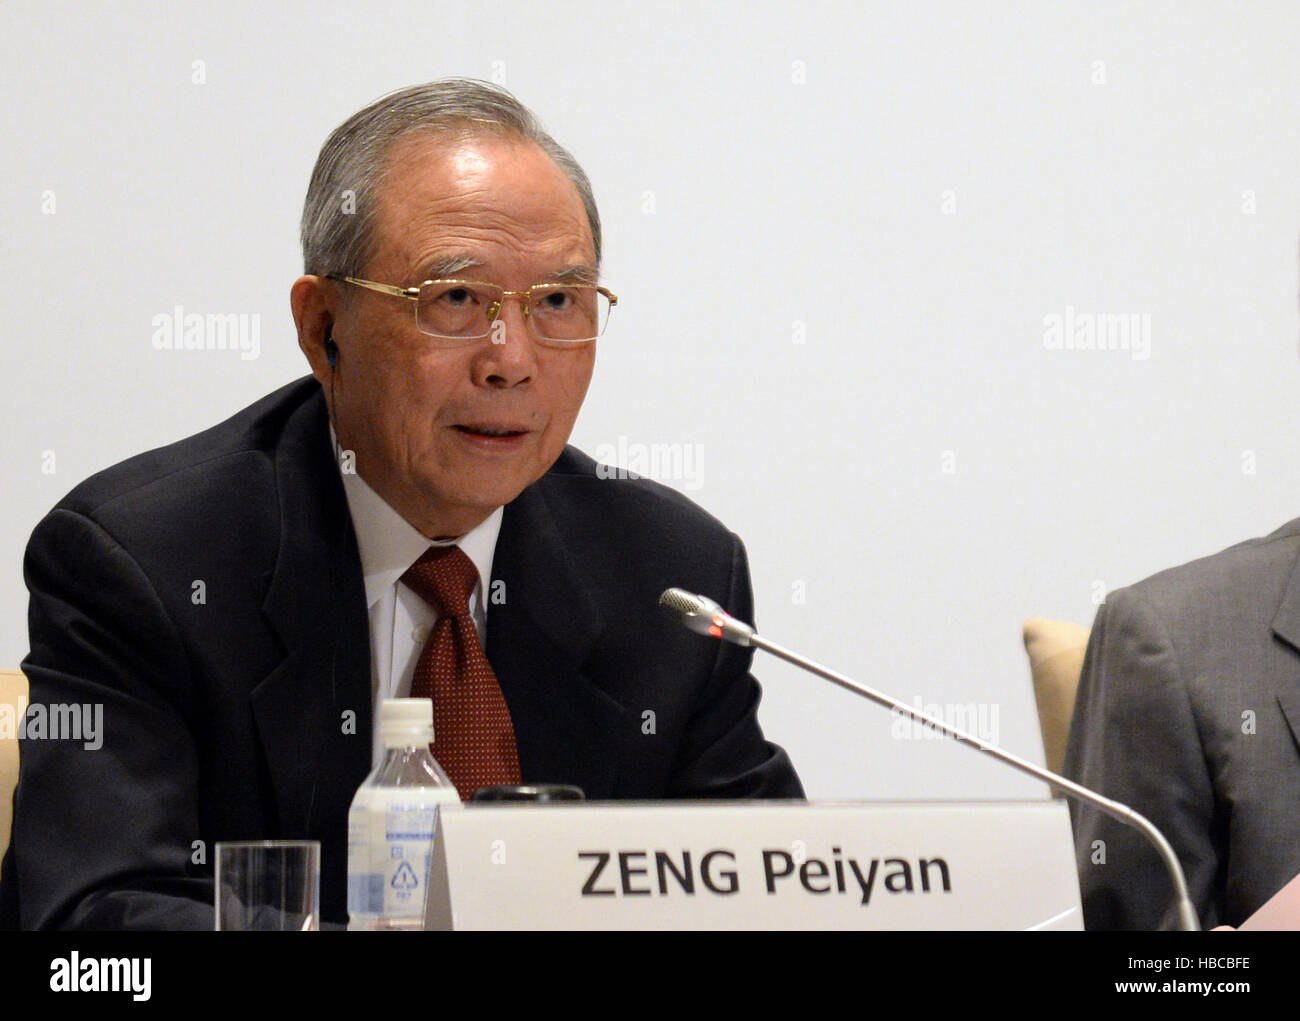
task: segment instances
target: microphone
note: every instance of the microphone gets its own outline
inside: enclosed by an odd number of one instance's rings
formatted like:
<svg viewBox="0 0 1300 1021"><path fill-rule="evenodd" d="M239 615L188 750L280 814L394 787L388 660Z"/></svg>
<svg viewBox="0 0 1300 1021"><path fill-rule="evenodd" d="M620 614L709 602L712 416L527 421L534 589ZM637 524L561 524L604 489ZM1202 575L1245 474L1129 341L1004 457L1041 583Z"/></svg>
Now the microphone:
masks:
<svg viewBox="0 0 1300 1021"><path fill-rule="evenodd" d="M683 624L692 631L728 641L741 646L750 646L755 633L752 627L737 621L728 614L714 601L701 595L695 595L678 588L670 588L661 594L660 603L680 614Z"/></svg>
<svg viewBox="0 0 1300 1021"><path fill-rule="evenodd" d="M1141 832L1155 848L1166 867L1175 891L1180 930L1200 931L1199 919L1190 898L1184 873L1171 845L1154 824L1130 807L1101 795L1085 787L915 709L888 695L836 672L760 636L753 627L735 619L713 600L678 588L670 588L661 593L660 604L677 613L687 629L745 647L757 647L889 709L897 710L907 716L1044 782L1060 793L1091 805L1112 818Z"/></svg>

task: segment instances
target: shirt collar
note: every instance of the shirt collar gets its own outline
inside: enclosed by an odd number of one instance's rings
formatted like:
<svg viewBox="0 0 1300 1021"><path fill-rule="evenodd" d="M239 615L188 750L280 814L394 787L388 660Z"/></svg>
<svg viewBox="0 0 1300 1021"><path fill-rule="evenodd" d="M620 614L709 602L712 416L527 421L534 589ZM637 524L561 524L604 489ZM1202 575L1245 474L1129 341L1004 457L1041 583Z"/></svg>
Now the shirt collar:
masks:
<svg viewBox="0 0 1300 1021"><path fill-rule="evenodd" d="M407 569L431 546L458 545L474 564L479 574L479 593L488 594L495 548L503 516L503 507L498 507L482 522L469 532L454 540L438 541L430 540L408 522L356 473L340 472L359 549L368 608L372 608L385 592L398 582ZM331 444L337 445L332 425L330 431Z"/></svg>

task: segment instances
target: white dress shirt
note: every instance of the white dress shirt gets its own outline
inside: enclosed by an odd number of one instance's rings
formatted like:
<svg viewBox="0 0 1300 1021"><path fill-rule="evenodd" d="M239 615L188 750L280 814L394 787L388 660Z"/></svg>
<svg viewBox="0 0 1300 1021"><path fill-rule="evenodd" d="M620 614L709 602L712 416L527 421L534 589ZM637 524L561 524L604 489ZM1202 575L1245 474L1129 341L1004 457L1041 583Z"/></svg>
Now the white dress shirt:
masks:
<svg viewBox="0 0 1300 1021"><path fill-rule="evenodd" d="M460 538L439 542L431 541L402 517L356 473L341 472L349 510L358 544L369 616L374 730L372 761L377 765L382 758L378 729L380 706L383 699L409 697L415 665L438 616L433 608L399 579L430 546L459 545L478 570L479 579L469 599L470 608L479 637L486 649L487 609L493 559L504 508L497 508L484 521Z"/></svg>

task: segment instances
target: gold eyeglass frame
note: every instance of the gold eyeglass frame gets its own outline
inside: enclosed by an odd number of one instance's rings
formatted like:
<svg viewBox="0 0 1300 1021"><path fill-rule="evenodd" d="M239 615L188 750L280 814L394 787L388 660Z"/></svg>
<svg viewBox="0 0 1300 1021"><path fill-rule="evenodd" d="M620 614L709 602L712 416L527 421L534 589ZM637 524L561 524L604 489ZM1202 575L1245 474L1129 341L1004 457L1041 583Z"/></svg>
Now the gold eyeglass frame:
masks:
<svg viewBox="0 0 1300 1021"><path fill-rule="evenodd" d="M569 286L589 288L608 298L611 312L618 303L618 296L603 286L588 284L538 283L523 291L508 291L488 282L454 278L442 278L427 280L415 287L400 287L348 276L326 274L324 278L340 282L345 282L380 293L408 299L416 303L414 313L418 330L424 335L466 344L483 339L491 335L493 325L499 317L506 301L512 297L520 299L521 309L531 336L542 343L567 346L589 343L601 335L579 339L561 339L539 336L530 315L532 294L535 290ZM482 334L472 337L458 337L426 332L420 327L418 317L418 302L421 289L434 284L453 284L501 291L502 297L491 302L487 310L488 318L487 328Z"/></svg>

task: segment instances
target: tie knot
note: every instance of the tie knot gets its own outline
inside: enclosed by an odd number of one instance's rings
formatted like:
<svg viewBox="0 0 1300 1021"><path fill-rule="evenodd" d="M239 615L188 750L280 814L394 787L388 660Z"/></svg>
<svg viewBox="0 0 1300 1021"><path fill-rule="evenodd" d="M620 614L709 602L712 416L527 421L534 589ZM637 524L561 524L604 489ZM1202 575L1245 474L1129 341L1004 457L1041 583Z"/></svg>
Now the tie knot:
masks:
<svg viewBox="0 0 1300 1021"><path fill-rule="evenodd" d="M440 617L459 617L469 615L468 599L478 581L478 571L468 556L457 546L432 546L402 575L402 581L435 609Z"/></svg>

